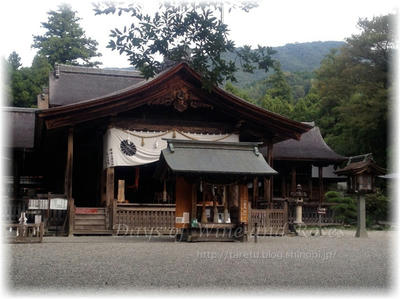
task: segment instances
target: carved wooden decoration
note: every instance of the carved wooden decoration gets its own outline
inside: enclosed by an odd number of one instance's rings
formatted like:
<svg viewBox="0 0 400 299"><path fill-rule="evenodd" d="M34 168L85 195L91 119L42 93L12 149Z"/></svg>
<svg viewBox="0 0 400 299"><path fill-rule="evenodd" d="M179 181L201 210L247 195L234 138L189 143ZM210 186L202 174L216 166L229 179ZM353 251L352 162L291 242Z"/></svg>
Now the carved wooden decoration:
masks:
<svg viewBox="0 0 400 299"><path fill-rule="evenodd" d="M203 100L191 93L187 86L177 86L169 87L165 95L158 98L150 102L149 105L160 105L169 106L173 105L173 106L177 111L181 112L186 111L188 107L197 108L204 108L213 109L213 106L207 103Z"/></svg>

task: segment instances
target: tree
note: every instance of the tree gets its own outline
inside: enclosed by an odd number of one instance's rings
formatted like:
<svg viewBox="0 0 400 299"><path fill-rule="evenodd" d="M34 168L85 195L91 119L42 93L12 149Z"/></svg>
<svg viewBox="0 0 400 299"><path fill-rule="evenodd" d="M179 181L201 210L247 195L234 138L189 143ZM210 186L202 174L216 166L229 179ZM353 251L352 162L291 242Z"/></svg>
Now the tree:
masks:
<svg viewBox="0 0 400 299"><path fill-rule="evenodd" d="M42 27L47 30L45 34L34 36L34 41L32 47L39 49L38 53L43 56L47 57L48 61L53 67L55 63L59 63L75 65L96 66L102 63L98 61L91 61L92 58L101 56L101 54L97 52L98 43L96 41L86 37L84 30L80 27L79 22L80 18L76 16L76 12L68 5L62 4L57 11L48 11L48 21L42 23Z"/></svg>
<svg viewBox="0 0 400 299"><path fill-rule="evenodd" d="M9 55L6 68L9 79L7 88L10 105L20 107L35 107L37 102L37 95L42 92L43 87L46 87L48 83L48 77L51 67L46 58L37 54L33 60L31 67L20 67L19 60L19 56L15 51ZM15 67L19 65L19 68Z"/></svg>
<svg viewBox="0 0 400 299"><path fill-rule="evenodd" d="M288 117L290 117L292 114L293 107L290 102L287 101L287 100L280 97L273 97L267 93L263 99L261 101L260 106L263 108L275 113Z"/></svg>
<svg viewBox="0 0 400 299"><path fill-rule="evenodd" d="M320 104L320 100L318 96L315 91L311 90L305 97L299 99L294 106L292 112L291 117L293 120L300 121L314 121L318 119L319 118Z"/></svg>
<svg viewBox="0 0 400 299"><path fill-rule="evenodd" d="M19 69L22 65L21 62L21 58L17 52L13 51L9 56L8 58L8 62L13 71L15 71Z"/></svg>
<svg viewBox="0 0 400 299"><path fill-rule="evenodd" d="M108 47L127 55L131 64L141 71L146 78L152 77L162 70L165 61L179 62L184 59L193 68L202 75L206 88L216 84L221 84L226 80L236 81L234 73L237 69L233 60L227 60L222 57L223 53L234 51L244 70L251 72L257 67L268 71L272 64L271 54L275 52L269 47L258 47L257 51L252 51L248 45L239 50L235 49L233 41L228 38L228 26L222 22L222 8L219 4L206 2L200 3L186 3L182 2L172 3L162 2L157 11L152 15L143 12L143 8L137 4L131 4L127 7L117 7L113 4L97 4L94 9L96 14L119 14L128 13L132 18L132 23L120 29L116 28L111 31L111 38ZM236 8L246 11L252 8L253 4L230 5L229 10Z"/></svg>
<svg viewBox="0 0 400 299"><path fill-rule="evenodd" d="M285 73L281 70L280 63L275 61L274 66L274 74L270 75L266 80L267 91L266 93L269 97L274 98L279 98L290 103L293 101L293 97L291 88L286 79Z"/></svg>
<svg viewBox="0 0 400 299"><path fill-rule="evenodd" d="M327 142L336 150L345 155L351 155L370 152L374 153L377 162L385 166L386 162L387 141L388 97L392 88L388 74L390 57L393 55L394 37L392 25L393 15L375 17L371 20L360 19L358 24L362 32L347 39L347 43L340 51L330 53L323 61L320 68L316 73L316 88L320 101L320 114L319 124Z"/></svg>
<svg viewBox="0 0 400 299"><path fill-rule="evenodd" d="M251 98L249 96L246 92L245 90L241 89L238 87L234 86L231 82L227 82L225 86L225 90L251 103L256 104L256 102Z"/></svg>

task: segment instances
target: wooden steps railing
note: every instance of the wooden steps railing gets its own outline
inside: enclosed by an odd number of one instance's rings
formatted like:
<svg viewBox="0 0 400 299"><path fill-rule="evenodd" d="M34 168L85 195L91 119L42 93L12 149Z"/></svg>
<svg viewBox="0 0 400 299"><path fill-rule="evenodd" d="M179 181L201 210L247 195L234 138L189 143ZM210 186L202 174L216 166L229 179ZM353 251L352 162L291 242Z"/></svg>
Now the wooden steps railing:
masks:
<svg viewBox="0 0 400 299"><path fill-rule="evenodd" d="M78 234L112 234L112 232L109 228L109 214L107 208L97 208L87 207L83 208L79 207L74 207L73 228L73 234L77 235Z"/></svg>
<svg viewBox="0 0 400 299"><path fill-rule="evenodd" d="M175 207L173 206L166 207L147 205L149 206L127 205L115 204L113 218L113 229L115 234L172 234L175 230Z"/></svg>

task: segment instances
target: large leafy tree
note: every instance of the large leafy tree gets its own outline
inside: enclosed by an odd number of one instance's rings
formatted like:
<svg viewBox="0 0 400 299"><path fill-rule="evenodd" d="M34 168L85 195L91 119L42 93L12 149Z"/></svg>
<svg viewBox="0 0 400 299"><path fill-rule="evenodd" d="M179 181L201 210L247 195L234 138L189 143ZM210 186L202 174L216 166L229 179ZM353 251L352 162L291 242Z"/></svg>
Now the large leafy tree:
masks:
<svg viewBox="0 0 400 299"><path fill-rule="evenodd" d="M14 51L9 57L6 66L9 79L8 82L9 85L7 89L8 93L7 97L10 105L20 107L32 107L36 106L37 100L37 95L42 92L43 87L46 87L48 83L48 75L51 69L50 65L45 57L38 55L34 57L31 67L21 67L19 55Z"/></svg>
<svg viewBox="0 0 400 299"><path fill-rule="evenodd" d="M249 45L239 49L235 49L234 42L228 37L229 29L222 19L222 4L208 2L196 3L177 2L173 3L162 2L154 14L145 13L143 8L139 4L133 3L125 7L118 7L113 4L97 4L94 9L96 14L129 14L132 20L131 24L111 30L111 38L108 47L127 55L131 64L141 71L146 78L152 77L163 69L166 61L178 62L185 59L191 66L202 75L206 87L222 83L226 80L236 81L234 73L237 69L234 60L228 60L223 58L222 54L228 52L235 52L237 58L245 71L251 72L258 68L268 71L272 64L271 54L275 51L268 47L258 47L257 51L251 51ZM229 10L235 8L247 11L252 8L253 4L230 5Z"/></svg>
<svg viewBox="0 0 400 299"><path fill-rule="evenodd" d="M333 52L324 59L320 68L317 72L317 81L316 88L320 101L320 116L319 123L328 143L339 152L349 155L370 152L374 153L377 161L385 166L386 162L388 119L388 96L392 87L389 78L389 63L394 51L393 15L375 17L371 20L361 19L358 23L361 33L348 38L345 46L339 52Z"/></svg>
<svg viewBox="0 0 400 299"><path fill-rule="evenodd" d="M57 11L48 11L48 21L42 23L42 27L46 29L45 34L34 36L34 41L32 47L37 48L39 54L45 56L53 67L55 63L91 66L95 66L101 64L99 61L92 61L92 58L102 56L97 50L98 43L94 40L85 36L85 32L81 27L79 23L80 18L76 14L69 5L62 4Z"/></svg>

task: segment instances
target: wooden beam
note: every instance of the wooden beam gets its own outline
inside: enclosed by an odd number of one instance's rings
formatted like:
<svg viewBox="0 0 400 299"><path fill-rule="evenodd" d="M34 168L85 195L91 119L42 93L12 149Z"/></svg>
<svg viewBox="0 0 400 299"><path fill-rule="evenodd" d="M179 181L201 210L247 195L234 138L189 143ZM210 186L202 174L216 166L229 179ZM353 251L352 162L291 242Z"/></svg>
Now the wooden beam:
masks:
<svg viewBox="0 0 400 299"><path fill-rule="evenodd" d="M23 156L17 151L14 151L13 156L14 154L13 165L13 193L14 199L18 199L19 195L20 185L20 163L22 163L22 159L19 157Z"/></svg>
<svg viewBox="0 0 400 299"><path fill-rule="evenodd" d="M267 156L267 161L269 165L273 168L273 144L272 139L271 139L268 145ZM270 187L269 185L270 190L269 191L270 195L269 202L269 206L271 207L273 196L273 176L270 176L269 181L270 179Z"/></svg>
<svg viewBox="0 0 400 299"><path fill-rule="evenodd" d="M321 204L323 200L323 168L322 166L318 166L319 178L319 203Z"/></svg>
<svg viewBox="0 0 400 299"><path fill-rule="evenodd" d="M285 174L282 174L281 180L282 179L281 186L282 190L281 188L282 197L285 198L287 197L286 182L286 178Z"/></svg>
<svg viewBox="0 0 400 299"><path fill-rule="evenodd" d="M108 167L106 171L106 206L109 207L112 203L113 205L114 197L114 181L115 171L114 167Z"/></svg>
<svg viewBox="0 0 400 299"><path fill-rule="evenodd" d="M256 176L253 180L253 194L252 203L252 207L256 208L257 204L256 206L258 199L258 192L259 194L258 185L258 179Z"/></svg>
<svg viewBox="0 0 400 299"><path fill-rule="evenodd" d="M72 197L72 185L73 165L73 158L74 138L74 133L73 128L69 128L68 132L67 151L66 169L65 174L64 188L64 192L68 199L69 201Z"/></svg>
<svg viewBox="0 0 400 299"><path fill-rule="evenodd" d="M194 183L192 185L192 195L191 193L192 205L191 215L190 223L192 219L197 219L197 185L198 184Z"/></svg>
<svg viewBox="0 0 400 299"><path fill-rule="evenodd" d="M272 178L271 176L269 177L264 178L264 200L268 201L267 202L267 207L269 207L270 208L272 204ZM268 140L267 143L267 152L265 158L267 163L272 167L272 157L273 145L272 140Z"/></svg>
<svg viewBox="0 0 400 299"><path fill-rule="evenodd" d="M118 192L117 199L118 203L124 203L125 201L125 180L118 180Z"/></svg>

